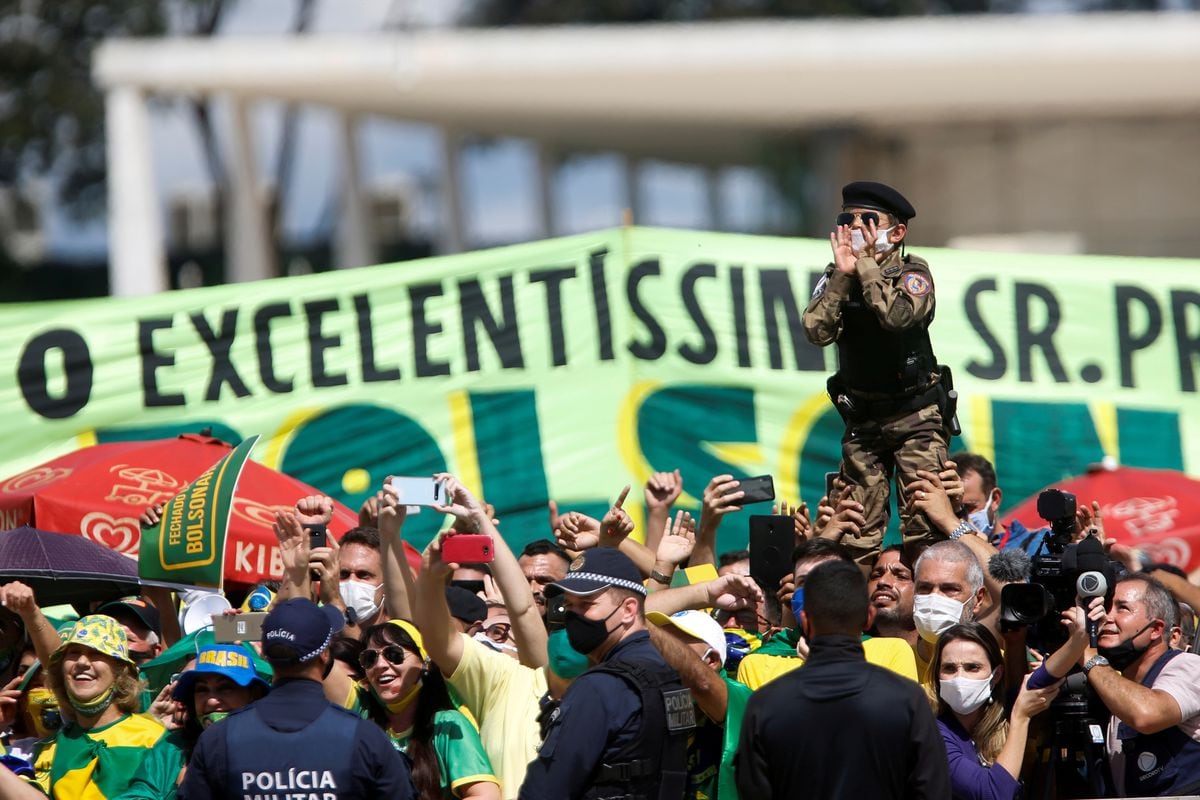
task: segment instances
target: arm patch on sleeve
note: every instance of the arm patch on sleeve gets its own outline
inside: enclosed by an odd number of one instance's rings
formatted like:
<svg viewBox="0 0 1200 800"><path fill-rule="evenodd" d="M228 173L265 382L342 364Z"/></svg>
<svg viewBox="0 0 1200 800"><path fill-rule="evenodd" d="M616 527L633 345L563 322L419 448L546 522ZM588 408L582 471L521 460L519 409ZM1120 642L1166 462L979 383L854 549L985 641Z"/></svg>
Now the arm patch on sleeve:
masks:
<svg viewBox="0 0 1200 800"><path fill-rule="evenodd" d="M932 289L931 281L920 273L910 272L903 278L903 284L906 291L913 297L922 297L930 293Z"/></svg>

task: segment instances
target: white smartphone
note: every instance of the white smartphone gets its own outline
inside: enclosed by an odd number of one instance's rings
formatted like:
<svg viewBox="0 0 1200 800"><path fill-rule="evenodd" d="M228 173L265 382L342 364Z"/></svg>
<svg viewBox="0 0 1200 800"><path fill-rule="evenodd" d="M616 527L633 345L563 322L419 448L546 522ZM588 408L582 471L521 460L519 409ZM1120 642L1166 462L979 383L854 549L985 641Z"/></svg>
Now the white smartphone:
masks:
<svg viewBox="0 0 1200 800"><path fill-rule="evenodd" d="M437 506L446 504L445 488L444 484L429 477L392 477L390 484L397 492L399 502L408 506Z"/></svg>

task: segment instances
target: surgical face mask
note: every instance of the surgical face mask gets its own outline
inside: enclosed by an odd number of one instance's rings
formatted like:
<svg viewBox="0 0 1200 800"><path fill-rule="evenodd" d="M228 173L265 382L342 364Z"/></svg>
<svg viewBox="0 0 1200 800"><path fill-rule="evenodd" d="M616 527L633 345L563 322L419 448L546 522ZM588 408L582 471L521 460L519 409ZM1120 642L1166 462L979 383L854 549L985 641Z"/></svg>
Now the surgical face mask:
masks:
<svg viewBox="0 0 1200 800"><path fill-rule="evenodd" d="M1132 641L1152 626L1153 620L1127 639L1112 647L1097 646L1097 653L1107 659L1112 667L1120 672L1137 660L1149 647L1149 643L1140 647L1134 645Z"/></svg>
<svg viewBox="0 0 1200 800"><path fill-rule="evenodd" d="M994 672L984 679L975 679L960 677L939 680L939 695L957 714L964 715L970 714L988 702L991 698L992 690L991 682Z"/></svg>
<svg viewBox="0 0 1200 800"><path fill-rule="evenodd" d="M346 607L354 612L358 623L364 623L373 618L379 611L380 607L377 603L375 598L380 585L373 585L359 581L342 581L340 585L340 594Z"/></svg>
<svg viewBox="0 0 1200 800"><path fill-rule="evenodd" d="M589 666L586 656L573 648L568 639L567 631L560 628L549 632L548 653L550 666L553 672L561 678L568 679L575 678L587 670Z"/></svg>
<svg viewBox="0 0 1200 800"><path fill-rule="evenodd" d="M990 496L988 502L982 507L976 511L970 513L968 517L968 522L977 530L985 535L990 536L994 529L994 521L991 516L991 500Z"/></svg>
<svg viewBox="0 0 1200 800"><path fill-rule="evenodd" d="M508 654L516 658L518 651L517 647L509 643L499 643L494 641L485 633L481 631L473 634L472 638L488 647L488 648L497 652Z"/></svg>
<svg viewBox="0 0 1200 800"><path fill-rule="evenodd" d="M921 638L931 643L935 642L940 634L951 626L962 622L966 604L943 595L931 593L914 596L913 614L915 626Z"/></svg>
<svg viewBox="0 0 1200 800"><path fill-rule="evenodd" d="M618 604L605 618L598 620L591 619L569 610L565 613L565 627L570 645L579 652L586 655L597 649L608 637L610 633L607 626L607 620L622 607Z"/></svg>
<svg viewBox="0 0 1200 800"><path fill-rule="evenodd" d="M791 599L791 607L796 627L799 628L801 624L801 615L804 605L804 588L800 587L795 589Z"/></svg>
<svg viewBox="0 0 1200 800"><path fill-rule="evenodd" d="M877 255L886 253L894 249L894 245L888 240L888 236L893 228L878 228L874 244L874 251ZM853 253L861 253L865 247L865 239L860 229L851 229L851 245Z"/></svg>

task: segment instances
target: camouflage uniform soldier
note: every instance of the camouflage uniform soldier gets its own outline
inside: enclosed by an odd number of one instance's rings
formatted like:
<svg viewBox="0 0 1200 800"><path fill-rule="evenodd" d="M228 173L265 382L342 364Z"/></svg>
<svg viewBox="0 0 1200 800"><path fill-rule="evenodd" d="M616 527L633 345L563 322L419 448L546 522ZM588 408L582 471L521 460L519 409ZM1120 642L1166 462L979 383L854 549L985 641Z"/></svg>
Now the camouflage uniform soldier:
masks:
<svg viewBox="0 0 1200 800"><path fill-rule="evenodd" d="M901 253L908 220L916 215L913 206L896 190L876 182L853 182L842 189L843 209L831 238L834 260L818 283L803 318L807 339L820 347L837 342L840 370L828 381L829 394L847 426L843 439L841 476L852 487L852 497L863 505L866 524L858 537L844 541L861 565L872 565L879 552L887 522L891 479L896 474L902 534L907 552L912 555L935 534L924 514L908 512L905 488L921 469L939 472L946 457L953 409L948 407L949 371L939 371L927 331L935 309L933 281L925 260Z"/></svg>

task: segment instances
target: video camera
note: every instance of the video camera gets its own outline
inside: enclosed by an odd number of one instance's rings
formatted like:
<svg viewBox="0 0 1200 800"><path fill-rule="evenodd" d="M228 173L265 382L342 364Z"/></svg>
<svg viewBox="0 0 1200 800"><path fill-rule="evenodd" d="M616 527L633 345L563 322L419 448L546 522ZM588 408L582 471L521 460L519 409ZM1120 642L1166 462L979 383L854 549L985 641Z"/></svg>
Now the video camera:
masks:
<svg viewBox="0 0 1200 800"><path fill-rule="evenodd" d="M1050 525L1033 557L1029 583L1011 583L1003 587L1001 594L1000 628L1006 631L1029 625L1027 643L1047 654L1054 651L1066 641L1067 633L1061 622L1061 613L1076 604L1076 596L1087 598L1106 595L1114 584L1114 569L1097 537L1089 536L1076 544L1071 541L1077 530L1075 495L1058 489L1047 489L1038 496L1037 513Z"/></svg>

